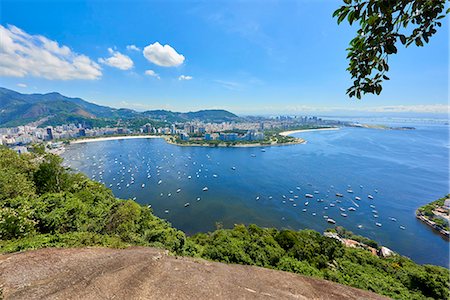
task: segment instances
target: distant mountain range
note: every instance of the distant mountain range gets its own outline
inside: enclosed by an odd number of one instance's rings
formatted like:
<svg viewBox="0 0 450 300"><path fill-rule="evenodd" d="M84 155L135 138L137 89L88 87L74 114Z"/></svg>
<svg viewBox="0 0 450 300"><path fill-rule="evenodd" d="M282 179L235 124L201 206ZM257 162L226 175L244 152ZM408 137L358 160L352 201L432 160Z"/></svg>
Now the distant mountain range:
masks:
<svg viewBox="0 0 450 300"><path fill-rule="evenodd" d="M152 110L140 112L129 109L118 109L91 103L80 98L73 98L67 97L55 92L44 94L22 94L15 91L4 88L0 88L0 127L10 127L22 125L42 120L38 123L42 126L51 125L61 125L71 123L82 123L91 126L96 126L120 124L131 124L135 125L153 121L156 122L184 122L197 120L207 122L218 122L241 121L240 117L226 110L205 110L183 113L164 110Z"/></svg>

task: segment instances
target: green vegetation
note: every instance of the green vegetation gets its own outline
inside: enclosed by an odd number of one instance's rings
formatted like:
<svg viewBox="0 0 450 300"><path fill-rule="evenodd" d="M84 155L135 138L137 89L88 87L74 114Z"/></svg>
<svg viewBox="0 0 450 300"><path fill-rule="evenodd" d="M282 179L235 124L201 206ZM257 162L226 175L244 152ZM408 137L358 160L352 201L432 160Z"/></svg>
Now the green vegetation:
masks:
<svg viewBox="0 0 450 300"><path fill-rule="evenodd" d="M450 194L448 194L448 195L444 197L418 208L417 213L427 217L427 218L435 223L442 228L446 230L450 230L449 223L447 222L443 219L438 217L433 211L439 208L444 206L444 203L446 199L450 199Z"/></svg>
<svg viewBox="0 0 450 300"><path fill-rule="evenodd" d="M362 93L380 94L383 80L390 80L385 74L389 71L388 59L390 55L397 53L397 46L398 42L407 47L413 44L420 47L429 42L430 38L437 32L437 28L442 26L442 20L450 10L444 11L447 0L412 0L390 1L368 0L343 0L344 4L334 12L333 17L337 18L338 24L345 20L351 25L359 22L356 36L351 41L348 50L349 65L348 69L354 81L352 86L346 92L351 97L356 96L359 100Z"/></svg>
<svg viewBox="0 0 450 300"><path fill-rule="evenodd" d="M110 190L101 184L92 181L83 175L70 173L60 165L62 158L49 154L42 155L37 153L29 155L18 155L14 152L5 148L0 148L0 252L8 252L54 246L58 247L63 246L91 245L112 246L141 245L163 247L175 252L180 252L185 242L185 234L175 229L168 223L154 216L149 208L139 205L133 201L116 199Z"/></svg>
<svg viewBox="0 0 450 300"><path fill-rule="evenodd" d="M151 209L130 200L121 200L114 197L111 191L101 184L92 181L81 174L75 174L63 168L59 157L43 153L42 147L37 147L33 154L19 155L5 148L0 148L0 253L12 252L45 247L71 247L92 246L125 247L132 245L153 246L168 249L174 254L199 257L220 262L253 265L317 277L368 290L394 298L403 299L423 299L427 298L444 299L449 298L449 274L447 269L429 265L421 266L402 256L395 256L383 259L373 255L368 250L347 248L338 241L324 236L312 230L279 230L272 228L261 228L255 225L237 225L232 229L219 229L211 233L202 233L189 237L166 222L153 215ZM358 238L350 232L337 228L338 232L349 237Z"/></svg>

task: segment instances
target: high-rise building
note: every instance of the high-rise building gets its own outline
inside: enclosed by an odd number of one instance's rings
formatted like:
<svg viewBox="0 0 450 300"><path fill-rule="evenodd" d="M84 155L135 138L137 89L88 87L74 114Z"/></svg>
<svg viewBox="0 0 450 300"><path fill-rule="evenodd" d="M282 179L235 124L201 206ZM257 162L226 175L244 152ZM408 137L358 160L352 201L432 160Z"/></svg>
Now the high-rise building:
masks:
<svg viewBox="0 0 450 300"><path fill-rule="evenodd" d="M53 136L52 129L51 127L47 127L46 129L47 135L47 139L49 140L53 140Z"/></svg>
<svg viewBox="0 0 450 300"><path fill-rule="evenodd" d="M148 122L145 126L144 131L146 133L151 133L152 131L152 127Z"/></svg>
<svg viewBox="0 0 450 300"><path fill-rule="evenodd" d="M84 128L80 128L79 131L79 136L81 137L85 137L86 136L86 132Z"/></svg>

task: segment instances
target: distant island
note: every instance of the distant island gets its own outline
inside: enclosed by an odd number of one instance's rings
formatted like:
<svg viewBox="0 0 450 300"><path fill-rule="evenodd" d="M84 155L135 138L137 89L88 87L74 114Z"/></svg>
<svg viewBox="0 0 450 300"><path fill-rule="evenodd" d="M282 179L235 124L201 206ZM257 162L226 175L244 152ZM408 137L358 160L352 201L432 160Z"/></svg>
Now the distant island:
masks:
<svg viewBox="0 0 450 300"><path fill-rule="evenodd" d="M448 240L450 236L450 230L449 225L450 219L449 215L450 207L450 193L444 197L432 202L425 205L417 209L416 213L416 217L424 223L440 233L444 237Z"/></svg>
<svg viewBox="0 0 450 300"><path fill-rule="evenodd" d="M417 129L415 127L407 126L398 126L400 127L382 125L376 124L362 124L357 123L349 125L350 127L365 128L372 129L391 130L413 130Z"/></svg>

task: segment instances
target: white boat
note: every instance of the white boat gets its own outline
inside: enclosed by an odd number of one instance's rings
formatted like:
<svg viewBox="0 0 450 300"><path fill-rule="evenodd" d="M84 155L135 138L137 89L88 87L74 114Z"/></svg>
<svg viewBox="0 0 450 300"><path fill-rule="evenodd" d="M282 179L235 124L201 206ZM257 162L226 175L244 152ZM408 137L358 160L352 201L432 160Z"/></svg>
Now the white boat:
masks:
<svg viewBox="0 0 450 300"><path fill-rule="evenodd" d="M305 194L305 197L308 198L312 198L315 197L311 194Z"/></svg>
<svg viewBox="0 0 450 300"><path fill-rule="evenodd" d="M347 217L347 214L343 213L341 213L342 218L343 217Z"/></svg>
<svg viewBox="0 0 450 300"><path fill-rule="evenodd" d="M306 206L308 206L309 202L308 201L303 204Z"/></svg>
<svg viewBox="0 0 450 300"><path fill-rule="evenodd" d="M343 197L343 194L339 193L336 193L336 196L339 197Z"/></svg>
<svg viewBox="0 0 450 300"><path fill-rule="evenodd" d="M406 226L400 226L399 228L403 230L407 229L404 227Z"/></svg>
<svg viewBox="0 0 450 300"><path fill-rule="evenodd" d="M383 225L380 223L376 223L376 226L381 227Z"/></svg>
<svg viewBox="0 0 450 300"><path fill-rule="evenodd" d="M141 187L144 188L145 186L145 184L142 184Z"/></svg>
<svg viewBox="0 0 450 300"><path fill-rule="evenodd" d="M349 189L346 191L349 193L353 193L353 190Z"/></svg>
<svg viewBox="0 0 450 300"><path fill-rule="evenodd" d="M213 174L213 177L216 178L219 176L217 174Z"/></svg>
<svg viewBox="0 0 450 300"><path fill-rule="evenodd" d="M208 191L208 189L209 188L205 187L204 186L203 191Z"/></svg>
<svg viewBox="0 0 450 300"><path fill-rule="evenodd" d="M370 199L374 199L374 197L373 196L369 194L368 197Z"/></svg>
<svg viewBox="0 0 450 300"><path fill-rule="evenodd" d="M353 207L348 208L349 211L353 211L357 210Z"/></svg>
<svg viewBox="0 0 450 300"><path fill-rule="evenodd" d="M184 207L188 207L190 204L191 203L186 203L185 202Z"/></svg>
<svg viewBox="0 0 450 300"><path fill-rule="evenodd" d="M332 224L336 224L336 221L333 219L329 218L328 217L327 222Z"/></svg>
<svg viewBox="0 0 450 300"><path fill-rule="evenodd" d="M343 208L340 208L339 207L340 211L344 212L347 211Z"/></svg>
<svg viewBox="0 0 450 300"><path fill-rule="evenodd" d="M181 191L180 187L179 189L177 189L176 193L177 191L177 193L181 192Z"/></svg>
<svg viewBox="0 0 450 300"><path fill-rule="evenodd" d="M201 199L202 198L198 197L197 196L196 201L200 201Z"/></svg>
<svg viewBox="0 0 450 300"><path fill-rule="evenodd" d="M360 197L356 196L355 199L356 200L360 201L362 199Z"/></svg>
<svg viewBox="0 0 450 300"><path fill-rule="evenodd" d="M356 226L360 229L364 226L361 225Z"/></svg>
<svg viewBox="0 0 450 300"><path fill-rule="evenodd" d="M256 198L256 200L257 202L260 198L258 195Z"/></svg>
<svg viewBox="0 0 450 300"><path fill-rule="evenodd" d="M236 170L236 167L233 166L231 169L234 170Z"/></svg>
<svg viewBox="0 0 450 300"><path fill-rule="evenodd" d="M162 180L159 180L158 183L158 185L162 183Z"/></svg>

